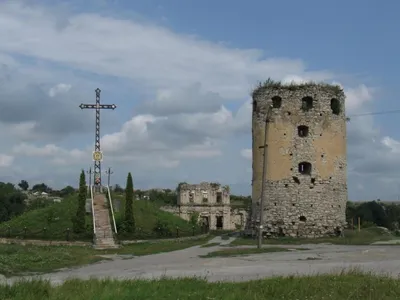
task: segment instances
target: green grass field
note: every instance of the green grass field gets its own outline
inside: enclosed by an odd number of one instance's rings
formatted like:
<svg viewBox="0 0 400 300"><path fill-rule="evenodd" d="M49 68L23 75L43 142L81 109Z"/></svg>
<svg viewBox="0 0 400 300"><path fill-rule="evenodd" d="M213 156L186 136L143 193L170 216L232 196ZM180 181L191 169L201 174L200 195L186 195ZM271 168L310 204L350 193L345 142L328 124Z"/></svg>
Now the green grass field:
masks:
<svg viewBox="0 0 400 300"><path fill-rule="evenodd" d="M104 260L100 255L113 254L126 254L139 256L179 250L206 243L211 237L182 241L165 241L157 243L139 243L123 246L119 249L105 250L95 250L91 247L69 246L40 246L28 245L24 246L15 244L9 245L0 245L0 274L7 276L26 274L31 272L38 273L50 272L54 270L62 268L86 265L97 261Z"/></svg>
<svg viewBox="0 0 400 300"><path fill-rule="evenodd" d="M16 237L23 238L24 234L24 229L26 226L26 238L40 239L67 240L67 228L72 228L72 217L75 215L77 207L77 196L72 196L65 199L60 203L55 203L47 207L27 212L7 222L0 224L0 235L6 238L9 228L11 228L11 237ZM176 237L178 226L179 230L179 236L189 236L193 235L193 229L190 223L170 213L160 210L158 206L148 201L134 201L134 212L137 231L135 235L125 235L121 234L118 238L125 239L131 239L138 238L142 239L151 238ZM69 236L71 240L92 240L92 219L91 214L87 214L86 218L87 230L86 234L76 235L70 232ZM169 236L158 235L154 230L158 221L162 225L170 232ZM123 212L116 213L117 224L122 222ZM195 233L197 236L200 232L199 228L195 228Z"/></svg>
<svg viewBox="0 0 400 300"><path fill-rule="evenodd" d="M0 285L0 299L15 300L78 300L82 299L91 300L111 300L115 299L122 300L126 299L145 300L151 299L168 300L208 299L217 300L259 300L263 299L280 300L296 300L300 299L309 300L398 300L400 293L400 280L386 277L376 277L372 275L355 272L350 272L345 274L335 275L325 275L301 277L278 277L254 281L234 283L208 283L204 280L198 279L164 279L157 281L145 281L141 280L133 281L91 280L86 281L76 280L70 280L59 286L52 287L47 281L20 282L10 286Z"/></svg>
<svg viewBox="0 0 400 300"><path fill-rule="evenodd" d="M222 257L227 257L244 256L254 254L272 253L277 252L286 252L296 250L309 250L305 248L291 248L293 249L278 247L269 247L265 248L260 248L262 249L254 248L228 248L211 252L205 255L199 256L203 258Z"/></svg>
<svg viewBox="0 0 400 300"><path fill-rule="evenodd" d="M358 231L346 230L345 233L345 237L341 237L311 238L292 238L288 237L265 239L263 240L263 244L294 244L292 245L306 244L329 243L343 245L367 245L379 241L388 241L397 238L391 234L387 233L381 229L374 227L363 229L359 232ZM230 246L239 245L256 245L258 240L250 238L238 238L231 243Z"/></svg>

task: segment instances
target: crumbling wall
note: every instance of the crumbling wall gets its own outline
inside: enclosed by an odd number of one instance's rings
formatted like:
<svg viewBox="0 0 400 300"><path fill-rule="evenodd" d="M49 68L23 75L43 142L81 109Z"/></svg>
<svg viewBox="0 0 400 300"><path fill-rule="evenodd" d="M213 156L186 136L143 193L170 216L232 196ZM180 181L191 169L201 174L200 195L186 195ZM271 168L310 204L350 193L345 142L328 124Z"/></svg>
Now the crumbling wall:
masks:
<svg viewBox="0 0 400 300"><path fill-rule="evenodd" d="M265 122L268 106L273 105L268 133L267 173L266 182L266 199L264 205L264 230L269 235L278 235L315 237L334 234L337 227L342 228L345 224L345 211L347 199L346 156L346 131L345 96L340 87L321 84L283 85L269 82L253 92L252 136L253 140L253 177L252 194L254 211L252 217L258 219L262 180Z"/></svg>

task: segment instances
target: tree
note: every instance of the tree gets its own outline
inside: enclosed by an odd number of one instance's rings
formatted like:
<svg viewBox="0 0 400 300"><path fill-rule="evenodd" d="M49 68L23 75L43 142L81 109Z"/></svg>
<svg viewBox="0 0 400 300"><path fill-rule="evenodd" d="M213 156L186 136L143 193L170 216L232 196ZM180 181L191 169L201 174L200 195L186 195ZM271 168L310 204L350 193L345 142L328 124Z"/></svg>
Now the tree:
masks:
<svg viewBox="0 0 400 300"><path fill-rule="evenodd" d="M40 183L42 184L36 184L32 187L32 191L34 192L38 192L42 193L43 192L49 193L53 190L44 183Z"/></svg>
<svg viewBox="0 0 400 300"><path fill-rule="evenodd" d="M21 180L19 184L18 182L18 185L22 190L27 191L29 187L29 185L27 181L25 180Z"/></svg>
<svg viewBox="0 0 400 300"><path fill-rule="evenodd" d="M67 186L60 190L60 193L59 193L61 197L65 197L71 195L75 193L75 189L71 186Z"/></svg>
<svg viewBox="0 0 400 300"><path fill-rule="evenodd" d="M26 195L17 190L13 184L0 182L0 222L8 221L10 219L23 213L25 209L25 205Z"/></svg>
<svg viewBox="0 0 400 300"><path fill-rule="evenodd" d="M114 192L119 194L123 194L124 190L123 189L120 185L116 184L114 188Z"/></svg>
<svg viewBox="0 0 400 300"><path fill-rule="evenodd" d="M135 230L135 222L133 212L133 193L134 195L133 186L133 181L131 173L129 172L128 174L125 193L126 194L125 209L125 230L128 232L134 232Z"/></svg>
<svg viewBox="0 0 400 300"><path fill-rule="evenodd" d="M74 219L73 220L73 229L75 233L81 233L85 231L85 226L86 202L87 192L85 174L84 170L83 169L80 175L79 186L78 205L76 215Z"/></svg>

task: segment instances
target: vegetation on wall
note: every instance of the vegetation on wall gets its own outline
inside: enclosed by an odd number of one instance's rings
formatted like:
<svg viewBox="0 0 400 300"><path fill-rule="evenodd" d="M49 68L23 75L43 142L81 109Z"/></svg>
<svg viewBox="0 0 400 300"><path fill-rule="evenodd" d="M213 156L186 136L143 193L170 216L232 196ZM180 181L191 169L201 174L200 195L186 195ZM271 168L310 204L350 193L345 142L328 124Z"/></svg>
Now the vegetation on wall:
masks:
<svg viewBox="0 0 400 300"><path fill-rule="evenodd" d="M291 83L283 83L280 81L275 81L269 78L263 82L259 82L253 90L251 94L253 97L262 93L267 90L276 89L287 89L291 91L296 91L304 89L307 89L311 87L317 87L322 89L326 89L328 91L337 95L343 93L343 89L338 85L333 85L321 82L321 83L314 82L312 81L301 83L289 82Z"/></svg>

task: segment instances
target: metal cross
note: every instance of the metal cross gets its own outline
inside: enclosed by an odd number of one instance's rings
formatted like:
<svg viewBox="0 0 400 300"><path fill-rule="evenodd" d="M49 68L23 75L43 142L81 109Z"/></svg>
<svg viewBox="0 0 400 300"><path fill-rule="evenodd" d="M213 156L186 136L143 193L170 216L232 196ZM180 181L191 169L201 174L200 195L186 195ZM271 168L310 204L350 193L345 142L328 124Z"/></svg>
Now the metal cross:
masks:
<svg viewBox="0 0 400 300"><path fill-rule="evenodd" d="M95 127L95 152L100 152L100 110L103 109L110 109L114 110L117 106L114 104L100 104L100 95L101 91L98 87L95 91L96 95L96 103L94 104L85 104L81 103L79 107L82 109L95 109L96 114ZM101 161L99 160L95 160L94 163L94 183L95 187L101 187Z"/></svg>

